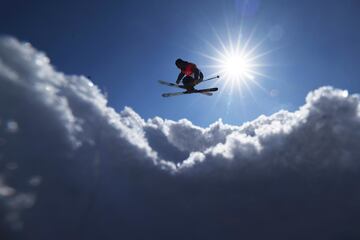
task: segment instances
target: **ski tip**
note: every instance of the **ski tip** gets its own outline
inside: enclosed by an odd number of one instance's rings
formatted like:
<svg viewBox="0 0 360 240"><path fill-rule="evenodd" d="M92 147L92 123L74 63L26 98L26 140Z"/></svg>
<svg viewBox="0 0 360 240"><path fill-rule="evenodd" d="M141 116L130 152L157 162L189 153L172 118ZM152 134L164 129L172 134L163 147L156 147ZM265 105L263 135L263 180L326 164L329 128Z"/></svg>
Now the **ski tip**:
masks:
<svg viewBox="0 0 360 240"><path fill-rule="evenodd" d="M165 97L169 97L181 95L178 93L164 93L160 96Z"/></svg>
<svg viewBox="0 0 360 240"><path fill-rule="evenodd" d="M214 88L207 89L210 91L218 91L218 88L216 87Z"/></svg>

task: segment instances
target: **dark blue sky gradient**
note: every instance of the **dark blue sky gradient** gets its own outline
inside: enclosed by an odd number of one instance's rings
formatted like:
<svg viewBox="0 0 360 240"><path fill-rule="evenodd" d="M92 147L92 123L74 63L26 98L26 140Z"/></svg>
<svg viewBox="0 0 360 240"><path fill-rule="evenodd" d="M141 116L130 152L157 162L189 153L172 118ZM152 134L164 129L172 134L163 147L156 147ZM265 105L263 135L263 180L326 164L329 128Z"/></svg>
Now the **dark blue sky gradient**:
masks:
<svg viewBox="0 0 360 240"><path fill-rule="evenodd" d="M24 41L28 41L47 54L58 70L70 74L83 74L91 77L94 82L108 94L110 105L119 111L125 106L132 107L145 118L157 116L173 119L187 118L196 124L205 126L221 117L226 123L238 124L255 118L261 114L271 114L282 108L293 110L303 103L307 92L320 86L327 85L348 89L352 92L360 92L358 59L360 55L360 33L359 29L360 17L360 2L348 0L295 1L283 0L262 1L258 0L248 1L187 1L81 1L2 1L1 9L0 33L14 36ZM220 47L212 29L226 39L227 26L235 37L242 25L245 39L256 28L253 39L254 44L264 39L259 52L278 49L262 58L260 62L272 65L258 70L271 77L267 78L258 77L257 81L268 91L264 91L250 83L251 95L247 90L243 96L223 94L212 97L196 95L165 99L160 97L161 92L169 92L177 90L158 85L157 80L175 81L178 72L174 64L176 58L181 57L195 62L201 67L212 62L195 52L198 51L213 55L213 50L203 43L205 39L216 47ZM267 37L270 31L277 27L283 30L282 37L274 41ZM279 94L273 98L267 93L275 88ZM222 84L206 83L203 87L217 85L221 88ZM209 75L213 72L203 68L205 75Z"/></svg>

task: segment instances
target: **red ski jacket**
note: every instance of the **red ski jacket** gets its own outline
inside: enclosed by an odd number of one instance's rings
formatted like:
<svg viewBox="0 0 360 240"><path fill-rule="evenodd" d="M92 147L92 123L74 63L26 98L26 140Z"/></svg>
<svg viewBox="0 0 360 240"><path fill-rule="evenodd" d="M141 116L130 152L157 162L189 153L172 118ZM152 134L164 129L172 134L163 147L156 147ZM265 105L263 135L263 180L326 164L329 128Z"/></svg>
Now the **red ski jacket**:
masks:
<svg viewBox="0 0 360 240"><path fill-rule="evenodd" d="M197 67L196 65L192 63L188 63L185 67L185 68L180 71L185 75L188 76L192 75Z"/></svg>

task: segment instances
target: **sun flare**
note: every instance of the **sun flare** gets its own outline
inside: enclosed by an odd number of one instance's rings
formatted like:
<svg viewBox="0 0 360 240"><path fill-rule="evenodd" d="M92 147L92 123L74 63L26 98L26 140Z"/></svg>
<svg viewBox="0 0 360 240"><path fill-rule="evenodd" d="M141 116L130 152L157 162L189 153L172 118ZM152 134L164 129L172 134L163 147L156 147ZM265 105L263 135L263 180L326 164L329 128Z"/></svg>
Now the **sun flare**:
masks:
<svg viewBox="0 0 360 240"><path fill-rule="evenodd" d="M227 76L227 78L234 79L238 79L236 80L250 78L251 80L254 76L250 73L253 71L251 63L245 56L233 54L222 59L219 67L221 72Z"/></svg>
<svg viewBox="0 0 360 240"><path fill-rule="evenodd" d="M251 92L251 85L255 85L260 88L263 89L263 88L258 81L264 77L268 77L261 70L265 66L263 57L272 51L265 52L261 50L263 42L265 41L253 42L253 33L246 38L240 33L237 38L232 38L230 32L227 33L228 38L226 42L215 32L218 42L215 46L207 41L208 46L213 50L213 54L201 54L211 60L212 64L204 66L211 69L212 69L214 75L220 75L220 79L218 82L223 82L224 85L223 90L229 87L232 93L235 87L241 92L245 88Z"/></svg>

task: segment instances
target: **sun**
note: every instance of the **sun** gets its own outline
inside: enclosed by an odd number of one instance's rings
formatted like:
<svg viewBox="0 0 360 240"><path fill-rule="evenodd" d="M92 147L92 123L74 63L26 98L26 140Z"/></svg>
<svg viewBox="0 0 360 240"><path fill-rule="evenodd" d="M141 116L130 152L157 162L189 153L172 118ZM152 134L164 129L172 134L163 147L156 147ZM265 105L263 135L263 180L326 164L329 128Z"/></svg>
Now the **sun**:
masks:
<svg viewBox="0 0 360 240"><path fill-rule="evenodd" d="M225 75L227 79L240 81L239 80L253 79L254 78L252 74L255 70L252 66L253 66L250 61L246 56L235 53L223 57L220 61L218 68L220 69L220 73L222 73L222 75Z"/></svg>
<svg viewBox="0 0 360 240"><path fill-rule="evenodd" d="M268 65L264 63L264 57L272 51L267 51L261 50L264 40L256 42L253 41L253 32L247 37L243 34L238 34L237 38L232 37L228 30L227 41L221 38L219 34L214 31L218 41L216 45L209 42L205 41L210 48L212 54L207 54L199 53L212 61L212 64L204 66L207 68L211 69L214 75L220 75L220 79L218 82L223 82L225 87L224 92L226 88L231 88L231 93L236 87L241 93L244 88L250 91L252 85L254 85L264 90L264 89L259 82L261 78L268 78L268 76L261 71Z"/></svg>

